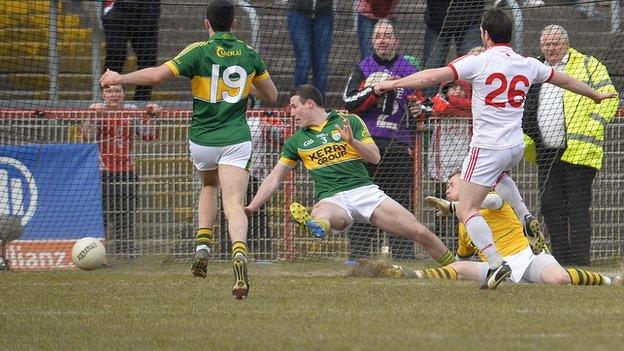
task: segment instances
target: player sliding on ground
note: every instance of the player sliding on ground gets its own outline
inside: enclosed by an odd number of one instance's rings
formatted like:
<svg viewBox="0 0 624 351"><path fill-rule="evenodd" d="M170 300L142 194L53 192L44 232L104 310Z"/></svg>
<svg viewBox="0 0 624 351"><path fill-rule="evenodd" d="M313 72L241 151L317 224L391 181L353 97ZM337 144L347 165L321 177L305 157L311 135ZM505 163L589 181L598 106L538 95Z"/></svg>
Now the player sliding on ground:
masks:
<svg viewBox="0 0 624 351"><path fill-rule="evenodd" d="M284 178L295 166L299 159L310 172L315 185L317 203L310 215L305 207L296 203L291 204L290 209L293 218L313 235L319 238L324 238L330 230L337 232L344 231L356 221L369 223L389 233L404 233L406 237L422 245L429 255L443 266L454 261L454 257L440 239L420 223L410 212L388 196L373 183L365 168L365 162L379 163L381 156L364 123L358 116L351 114L340 114L334 111L325 112L320 92L311 85L305 85L296 89L290 100L291 115L300 129L285 142L279 162L261 185L253 199L245 209L249 215L263 205L280 186Z"/></svg>
<svg viewBox="0 0 624 351"><path fill-rule="evenodd" d="M494 242L503 258L511 267L510 281L515 282L522 282L552 284L591 285L607 285L619 283L621 279L617 276L609 276L574 268L564 269L551 254L544 251L534 256L527 239L523 234L523 228L517 216L509 204L505 202L495 193L489 193L482 204L481 215L492 229ZM438 278L454 280L473 280L482 281L488 273L488 264L484 262L470 261L464 261L477 254L482 261L486 261L486 257L478 250L467 234L465 226L460 222L457 255L461 260L445 267L428 269L416 271L407 271L398 266L394 266L398 272L385 271L386 275L413 278ZM445 216L453 213L452 209L458 199L459 172L450 177L446 194L447 200L430 197L426 198L427 203L438 208L438 215Z"/></svg>
<svg viewBox="0 0 624 351"><path fill-rule="evenodd" d="M514 52L510 44L512 36L512 21L502 10L487 10L483 16L480 30L483 44L487 49L481 54L464 56L454 61L446 67L425 70L397 80L389 80L377 84L374 89L379 94L398 88L409 88L418 89L460 79L468 81L472 84L472 99L473 133L469 153L464 160L459 185L459 204L457 210L458 219L463 222L472 241L487 258L490 269L480 288L493 289L511 274L511 268L501 257L492 238L492 230L479 212L481 204L493 187L500 196L513 207L525 227L528 236L538 237L542 235L539 222L531 216L513 180L502 172L518 164L524 154L524 141L521 123L526 95L530 85L547 82L588 97L598 103L602 100L615 97L617 92L598 92L582 82L557 71L533 58L526 58Z"/></svg>

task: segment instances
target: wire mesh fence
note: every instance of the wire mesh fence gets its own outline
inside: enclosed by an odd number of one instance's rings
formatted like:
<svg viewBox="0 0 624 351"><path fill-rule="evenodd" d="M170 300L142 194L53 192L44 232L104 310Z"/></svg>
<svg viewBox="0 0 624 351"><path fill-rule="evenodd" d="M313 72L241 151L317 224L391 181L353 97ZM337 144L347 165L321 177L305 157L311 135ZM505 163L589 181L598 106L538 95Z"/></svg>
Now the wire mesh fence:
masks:
<svg viewBox="0 0 624 351"><path fill-rule="evenodd" d="M49 252L67 252L68 244L87 233L75 229L90 225L92 234L106 239L109 255L127 258L150 254L166 254L186 260L194 252L199 178L188 156L188 128L194 94L189 81L176 79L154 88L125 87L125 100L135 104L118 113L92 105L103 99L98 80L104 68L127 72L163 63L175 57L190 43L209 40L205 24L206 1L185 0L139 1L7 1L0 5L0 182L0 209L4 217L18 217L25 228L23 239L4 243L7 258L19 269L64 267L68 261L50 259ZM421 91L422 114L409 112L414 103L397 94L380 97L367 107L350 105L350 99L370 85L363 64L369 58L391 77L394 63L401 58L415 70L442 66L482 45L478 26L484 9L501 6L512 18L514 25L513 48L525 56L544 56L543 29L556 23L566 29L570 47L605 66L610 82L592 81L593 68L580 78L597 89L612 83L619 92L622 87L620 5L619 1L546 1L542 7L531 7L523 1L237 1L235 36L258 51L279 91L278 106L287 104L291 87L310 81L323 92L326 107L362 114L378 145L400 145L381 149L383 158L390 159L398 149L405 150L404 167L412 170L413 178L406 181L393 170L371 174L376 183L401 184L408 208L451 249L455 248L458 220L439 217L422 202L425 196L443 197L450 172L461 166L471 135L470 105L455 104L454 86L435 87ZM596 143L605 154L591 156L602 161L588 194L574 194L575 184L554 189L554 194L570 193L546 210L547 239L554 234L569 240L580 235L591 239L591 263L615 264L622 256L623 191L624 123L614 112L586 107L589 102L558 96L567 106L563 112L536 107L536 115L562 119L567 135L599 133ZM248 244L256 260L344 259L364 256L421 259L427 257L418 246L407 256L398 255L386 233L367 229L367 244L356 253L350 230L322 241L312 238L294 224L287 211L293 200L311 207L314 203L314 186L307 172L299 164L272 199L250 220ZM283 143L296 129L287 109L254 102L247 113L253 140L253 162L248 199L278 161ZM544 183L535 164L524 162L510 171L529 209L536 215L544 215ZM228 260L229 244L225 218L221 213L215 225L215 259ZM590 203L589 232L575 231L575 207ZM93 145L93 149L69 149L65 162L50 145ZM33 180L38 184L53 184L57 193L68 190L64 202L46 198L51 190L32 185ZM379 35L378 20L387 19L392 32L389 39ZM58 178L63 167L71 167L81 178ZM88 139L88 121L104 139ZM551 95L543 89L533 96L539 102ZM162 110L149 112L148 101L157 103ZM44 248L32 246L38 241L50 242ZM441 112L447 104L460 110ZM566 253L572 263L579 252ZM590 117L576 116L591 108ZM541 132L553 130L542 123ZM92 176L94 170L100 175L96 181ZM35 167L36 173L21 171ZM462 99L472 95L464 90Z"/></svg>

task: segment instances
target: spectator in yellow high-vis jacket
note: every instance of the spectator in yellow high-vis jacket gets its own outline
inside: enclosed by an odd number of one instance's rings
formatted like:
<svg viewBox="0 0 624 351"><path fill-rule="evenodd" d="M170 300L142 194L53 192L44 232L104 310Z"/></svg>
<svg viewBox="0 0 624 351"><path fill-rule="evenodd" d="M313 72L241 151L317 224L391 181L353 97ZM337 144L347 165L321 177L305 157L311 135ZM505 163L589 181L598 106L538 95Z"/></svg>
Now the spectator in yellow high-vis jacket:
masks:
<svg viewBox="0 0 624 351"><path fill-rule="evenodd" d="M590 209L592 194L592 182L603 161L603 145L606 126L615 115L618 105L618 98L606 99L599 104L583 96L562 89L552 84L545 83L531 87L526 98L523 128L527 136L527 158L532 158L537 161L539 186L541 197L541 210L547 230L550 235L553 253L562 265L589 265L590 261L591 222ZM616 92L606 67L594 57L583 54L570 47L570 42L566 29L557 25L549 25L541 32L540 43L545 62L557 70L587 83L598 92Z"/></svg>

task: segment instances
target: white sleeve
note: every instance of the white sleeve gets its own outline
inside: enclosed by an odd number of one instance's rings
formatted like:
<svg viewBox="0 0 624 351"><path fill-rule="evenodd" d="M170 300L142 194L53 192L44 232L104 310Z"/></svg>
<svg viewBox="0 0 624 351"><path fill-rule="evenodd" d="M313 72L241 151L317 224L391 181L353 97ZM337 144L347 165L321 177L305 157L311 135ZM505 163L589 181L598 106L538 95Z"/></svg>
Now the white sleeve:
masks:
<svg viewBox="0 0 624 351"><path fill-rule="evenodd" d="M493 210L498 210L502 208L504 204L503 200L502 199L498 194L494 194L490 193L489 195L488 193L482 203L481 208Z"/></svg>
<svg viewBox="0 0 624 351"><path fill-rule="evenodd" d="M465 55L451 62L448 66L453 71L454 75L454 80L462 79L470 82L483 70L485 63L484 58L480 55Z"/></svg>
<svg viewBox="0 0 624 351"><path fill-rule="evenodd" d="M534 74L533 84L540 84L549 81L552 77L554 73L554 69L547 65L534 58L528 58L531 63L532 71Z"/></svg>

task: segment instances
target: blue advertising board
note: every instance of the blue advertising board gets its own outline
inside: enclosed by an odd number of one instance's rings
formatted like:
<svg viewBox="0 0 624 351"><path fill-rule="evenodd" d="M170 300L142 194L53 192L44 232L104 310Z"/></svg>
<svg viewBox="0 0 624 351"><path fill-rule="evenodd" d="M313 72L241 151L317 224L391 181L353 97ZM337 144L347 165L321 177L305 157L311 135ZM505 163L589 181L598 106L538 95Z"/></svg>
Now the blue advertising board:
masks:
<svg viewBox="0 0 624 351"><path fill-rule="evenodd" d="M87 236L103 238L104 234L101 181L99 167L99 152L96 144L32 144L28 145L0 145L0 214L21 218L24 231L21 240L73 240Z"/></svg>

